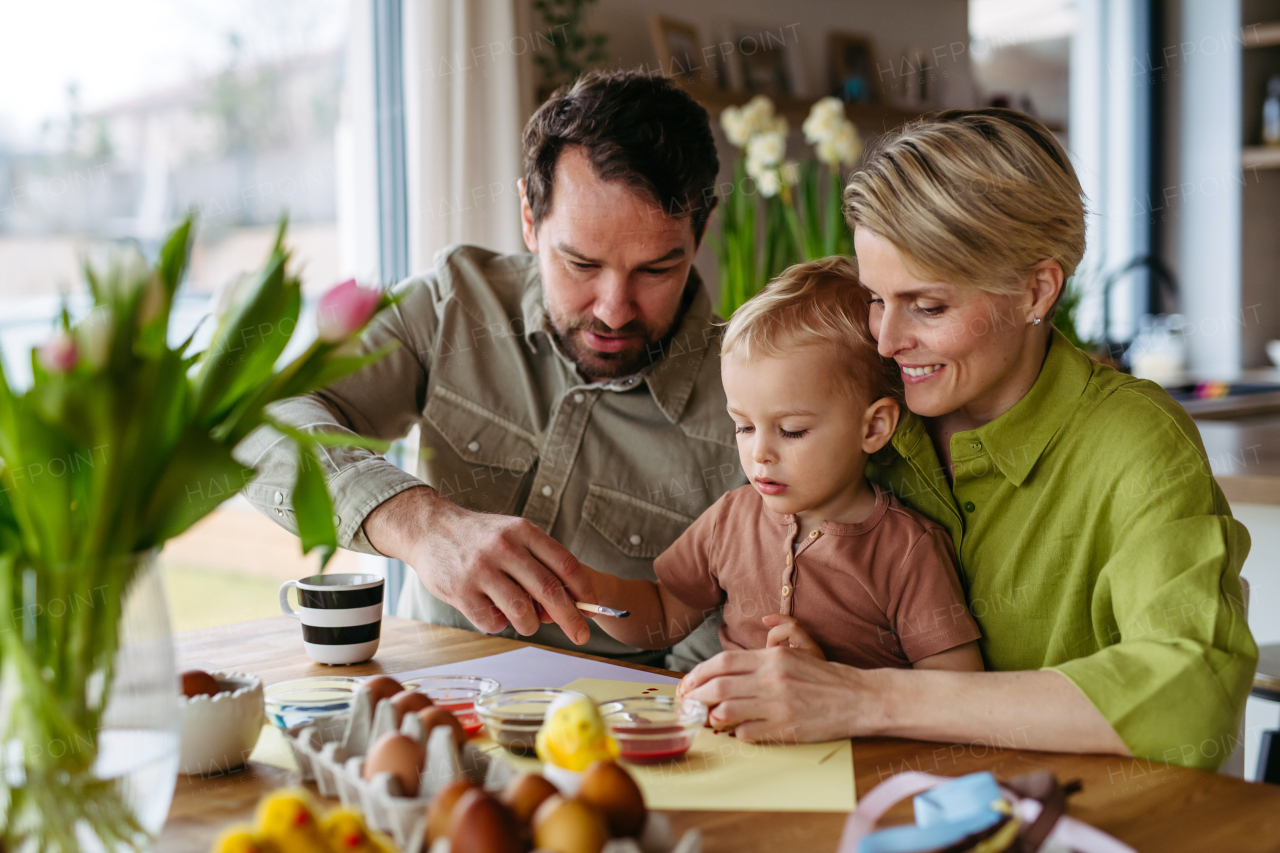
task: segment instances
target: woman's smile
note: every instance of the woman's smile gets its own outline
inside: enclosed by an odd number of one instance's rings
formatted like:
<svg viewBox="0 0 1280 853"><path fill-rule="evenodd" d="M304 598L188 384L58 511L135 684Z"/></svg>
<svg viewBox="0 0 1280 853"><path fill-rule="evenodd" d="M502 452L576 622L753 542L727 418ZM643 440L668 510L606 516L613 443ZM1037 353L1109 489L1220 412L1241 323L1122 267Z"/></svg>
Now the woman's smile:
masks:
<svg viewBox="0 0 1280 853"><path fill-rule="evenodd" d="M945 368L946 364L906 364L899 362L904 383L910 385L915 385L926 381L935 376Z"/></svg>

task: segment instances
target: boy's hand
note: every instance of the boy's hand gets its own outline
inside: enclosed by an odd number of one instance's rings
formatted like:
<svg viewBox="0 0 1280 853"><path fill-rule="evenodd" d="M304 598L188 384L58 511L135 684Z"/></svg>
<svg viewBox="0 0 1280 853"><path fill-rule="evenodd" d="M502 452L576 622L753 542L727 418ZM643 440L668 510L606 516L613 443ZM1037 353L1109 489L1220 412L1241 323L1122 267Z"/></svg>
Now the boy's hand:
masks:
<svg viewBox="0 0 1280 853"><path fill-rule="evenodd" d="M770 627L766 642L766 647L789 646L821 660L827 660L821 649L804 630L793 616L782 614L767 614L762 620L766 626Z"/></svg>

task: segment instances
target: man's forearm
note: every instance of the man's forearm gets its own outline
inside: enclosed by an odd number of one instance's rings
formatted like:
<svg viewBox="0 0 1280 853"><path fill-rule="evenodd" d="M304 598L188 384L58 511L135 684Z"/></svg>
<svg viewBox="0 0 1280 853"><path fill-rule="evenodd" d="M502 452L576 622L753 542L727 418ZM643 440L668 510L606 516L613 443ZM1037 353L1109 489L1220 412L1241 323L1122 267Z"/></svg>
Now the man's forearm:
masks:
<svg viewBox="0 0 1280 853"><path fill-rule="evenodd" d="M1130 754L1127 747L1101 714L1066 677L1052 670L1009 672L966 672L882 669L852 672L861 690L874 696L870 713L862 721L851 721L857 735L883 735L944 742L1006 744L1013 748L1078 753Z"/></svg>
<svg viewBox="0 0 1280 853"><path fill-rule="evenodd" d="M364 532L371 545L383 555L409 563L414 545L421 539L424 529L440 511L440 502L449 502L434 489L425 485L402 491L373 509L366 517L363 523Z"/></svg>

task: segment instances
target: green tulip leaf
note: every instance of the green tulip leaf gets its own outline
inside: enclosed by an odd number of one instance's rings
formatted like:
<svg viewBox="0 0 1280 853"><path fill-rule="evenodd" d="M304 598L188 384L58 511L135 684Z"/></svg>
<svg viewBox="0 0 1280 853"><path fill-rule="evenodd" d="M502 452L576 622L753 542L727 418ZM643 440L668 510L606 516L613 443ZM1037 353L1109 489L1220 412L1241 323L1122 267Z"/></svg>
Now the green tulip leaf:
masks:
<svg viewBox="0 0 1280 853"><path fill-rule="evenodd" d="M309 444L297 441L297 476L292 500L298 531L304 554L320 548L322 570L337 548L337 533L333 519L333 506L327 487L324 474L316 455Z"/></svg>

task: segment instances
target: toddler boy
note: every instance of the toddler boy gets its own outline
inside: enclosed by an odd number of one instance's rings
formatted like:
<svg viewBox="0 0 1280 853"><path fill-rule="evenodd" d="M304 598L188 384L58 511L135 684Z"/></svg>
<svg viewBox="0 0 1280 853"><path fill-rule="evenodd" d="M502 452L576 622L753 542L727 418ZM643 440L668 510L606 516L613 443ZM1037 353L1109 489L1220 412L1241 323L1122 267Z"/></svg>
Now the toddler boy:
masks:
<svg viewBox="0 0 1280 853"><path fill-rule="evenodd" d="M612 637L641 648L665 648L680 641L721 605L725 611L720 636L724 649L753 649L783 645L851 666L982 670L977 628L968 611L956 573L953 547L946 532L864 478L867 457L888 443L900 418L901 378L878 354L867 325L868 303L853 261L838 257L792 266L732 316L722 344L722 379L736 431L741 464L751 483L724 495L654 561L657 583L591 572L598 603L631 611L628 618L594 617Z"/></svg>

